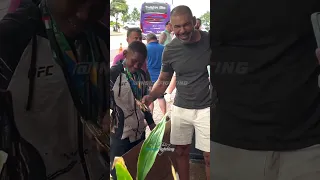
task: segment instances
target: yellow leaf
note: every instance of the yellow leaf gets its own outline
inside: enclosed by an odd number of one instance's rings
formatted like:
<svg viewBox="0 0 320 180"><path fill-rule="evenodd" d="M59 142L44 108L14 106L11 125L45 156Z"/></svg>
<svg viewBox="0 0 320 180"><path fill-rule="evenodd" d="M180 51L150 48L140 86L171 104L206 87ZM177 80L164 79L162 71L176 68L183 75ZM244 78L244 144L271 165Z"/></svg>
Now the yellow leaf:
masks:
<svg viewBox="0 0 320 180"><path fill-rule="evenodd" d="M171 166L172 174L174 180L179 180L177 178L175 169L172 162L171 158L169 158L170 162L171 162Z"/></svg>
<svg viewBox="0 0 320 180"><path fill-rule="evenodd" d="M124 159L121 157L115 157L113 165L113 167L111 167L116 169L116 173L117 179L122 180L133 180L133 179L126 167Z"/></svg>
<svg viewBox="0 0 320 180"><path fill-rule="evenodd" d="M118 164L124 167L126 167L125 162L123 158L124 157L115 157L114 160L112 167L112 170L114 168L116 164Z"/></svg>

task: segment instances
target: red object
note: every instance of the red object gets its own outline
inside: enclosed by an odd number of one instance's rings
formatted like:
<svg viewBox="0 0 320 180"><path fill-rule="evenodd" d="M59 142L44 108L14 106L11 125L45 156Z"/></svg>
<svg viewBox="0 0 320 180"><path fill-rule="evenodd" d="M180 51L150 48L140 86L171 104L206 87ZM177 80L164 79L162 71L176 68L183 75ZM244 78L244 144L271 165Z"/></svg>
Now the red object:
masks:
<svg viewBox="0 0 320 180"><path fill-rule="evenodd" d="M10 12L14 12L19 6L21 2L21 0L11 0L11 2L8 10L9 14Z"/></svg>

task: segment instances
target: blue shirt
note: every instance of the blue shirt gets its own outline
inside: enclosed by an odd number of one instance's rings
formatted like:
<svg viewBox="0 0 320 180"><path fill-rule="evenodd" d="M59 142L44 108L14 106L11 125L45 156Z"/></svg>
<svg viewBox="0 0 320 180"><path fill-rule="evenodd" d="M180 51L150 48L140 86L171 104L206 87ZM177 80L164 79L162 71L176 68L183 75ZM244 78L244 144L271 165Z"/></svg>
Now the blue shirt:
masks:
<svg viewBox="0 0 320 180"><path fill-rule="evenodd" d="M148 54L147 59L147 64L148 70L150 74L151 79L153 83L157 80L160 74L160 72L162 64L162 55L164 48L165 47L157 42L152 42L147 45L147 50Z"/></svg>

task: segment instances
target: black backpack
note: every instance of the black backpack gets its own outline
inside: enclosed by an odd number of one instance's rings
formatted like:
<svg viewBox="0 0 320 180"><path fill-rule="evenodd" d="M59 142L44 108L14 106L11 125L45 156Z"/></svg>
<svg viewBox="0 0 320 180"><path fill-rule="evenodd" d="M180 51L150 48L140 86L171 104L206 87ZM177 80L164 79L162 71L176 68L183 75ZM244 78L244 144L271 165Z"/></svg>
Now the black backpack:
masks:
<svg viewBox="0 0 320 180"><path fill-rule="evenodd" d="M0 143L0 150L6 152L8 156L0 175L0 179L11 180L31 180L36 179L43 180L47 179L46 168L42 158L40 154L36 148L24 139L21 136L19 132L15 123L12 99L11 93L6 90L0 90L0 132L1 136ZM24 42L20 42L19 46L26 47L32 37L36 35L35 29L37 29L39 20L41 20L40 11L35 4L28 2L21 2L18 8L16 13L13 13L4 17L5 18L10 20L11 19L16 22L22 24L25 28L25 33L26 37L30 37L28 41ZM33 34L29 34L30 32L34 32Z"/></svg>
<svg viewBox="0 0 320 180"><path fill-rule="evenodd" d="M0 150L5 149L9 157L0 176L0 180L23 180L43 180L48 179L46 173L46 168L40 153L32 145L22 138L15 124L13 113L12 100L10 92L6 91L1 91L1 96L4 97L0 99L0 129L1 137L8 137L0 142ZM42 0L22 0L16 12L6 16L5 18L10 19L24 26L24 34L28 39L19 43L20 48L26 48L28 44L32 41L32 50L31 61L28 75L29 81L29 92L26 108L27 112L31 108L34 90L34 82L35 78L38 46L37 41L37 35L46 38L45 28L41 19L41 13L38 6ZM97 24L97 31L101 32L101 36L107 36L107 32L104 28ZM80 155L81 163L85 165L85 159L82 152ZM11 58L14 61L19 61L19 59ZM83 146L79 147L79 151L84 152L80 149ZM110 40L105 40L107 37L103 38L106 42ZM5 131L5 129L9 129L9 131ZM6 107L8 108L1 108Z"/></svg>

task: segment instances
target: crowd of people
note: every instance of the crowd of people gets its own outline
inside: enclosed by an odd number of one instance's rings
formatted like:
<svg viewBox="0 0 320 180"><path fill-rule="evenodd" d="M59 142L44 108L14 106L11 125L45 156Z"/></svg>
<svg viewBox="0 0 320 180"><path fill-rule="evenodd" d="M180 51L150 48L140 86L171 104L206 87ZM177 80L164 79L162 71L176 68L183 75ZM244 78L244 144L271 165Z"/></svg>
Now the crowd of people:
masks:
<svg viewBox="0 0 320 180"><path fill-rule="evenodd" d="M22 149L15 156L19 159L13 163L7 163L5 169L9 170L7 176L24 177L31 179L108 179L110 173L116 179L115 172L111 167L114 157L121 156L145 139L145 131L147 126L152 130L156 125L153 118L154 100L158 100L163 115L168 111L164 95L176 89L177 93L171 115L172 129L170 142L176 146L178 168L180 179L189 179L189 154L194 128L196 135L196 147L204 152L208 180L209 176L210 130L209 109L210 104L208 70L210 53L208 33L199 30L199 20L195 19L189 7L179 6L173 9L171 18L159 39L152 33L147 35L147 46L142 41L141 29L135 28L127 30L128 48L116 56L110 69L104 73L103 69L109 69L107 63L109 49L107 49L110 38L106 35L109 30L100 20L105 15L107 2L102 0L86 1L86 5L74 0L18 1L11 1L9 11L0 22L0 84L5 93L1 92L1 99L8 91L12 96L12 107L14 118L11 128L17 130L19 138L12 145L5 148L1 145L4 151L13 150L16 142ZM85 123L89 119L100 124L105 132L110 131L110 150L108 155ZM95 70L96 77L84 69L92 62L100 62ZM110 92L102 88L101 84L110 83ZM110 77L110 82L102 81L106 77ZM1 110L1 116L10 112ZM4 136L11 137L13 133L8 133ZM194 68L193 72L185 70L189 68ZM111 121L108 117L111 109ZM94 92L90 96L87 92ZM19 170L13 166L21 167ZM9 157L8 162L13 162Z"/></svg>
<svg viewBox="0 0 320 180"><path fill-rule="evenodd" d="M155 124L153 118L154 101L158 100L160 108L163 114L166 114L167 109L166 101L164 97L166 93L171 94L175 88L177 92L171 114L171 126L170 143L174 145L176 150L179 178L183 180L189 179L189 154L194 130L196 135L195 147L204 152L204 157L206 164L207 179L209 179L210 149L210 112L211 98L210 96L208 67L211 53L208 33L200 30L201 24L201 20L194 17L189 7L185 6L177 6L172 10L170 21L166 23L165 29L160 35L158 39L155 34L151 33L146 35L147 45L142 44L142 33L140 28L128 28L127 35L128 48L116 56L113 61L111 69L112 78L110 83L112 108L112 128L114 136L111 139L111 159L113 160L115 156L121 156L127 152L136 145L145 139L145 130L148 125L151 131ZM135 101L141 102L147 106L146 110L135 106ZM146 118L147 124L143 123Z"/></svg>

